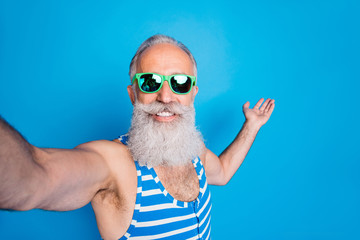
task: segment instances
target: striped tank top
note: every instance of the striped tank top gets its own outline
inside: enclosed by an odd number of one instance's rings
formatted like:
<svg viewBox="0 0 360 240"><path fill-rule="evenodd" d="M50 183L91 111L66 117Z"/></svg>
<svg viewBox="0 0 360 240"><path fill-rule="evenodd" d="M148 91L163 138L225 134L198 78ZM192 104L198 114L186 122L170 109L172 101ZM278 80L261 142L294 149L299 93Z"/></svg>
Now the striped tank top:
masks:
<svg viewBox="0 0 360 240"><path fill-rule="evenodd" d="M190 239L195 240L210 239L210 234L211 228L210 224L211 218L211 198L209 189L207 184L204 167L198 157L191 161L198 175L200 190L199 194L196 200L189 202L178 201L168 193L160 181L154 169L146 166L141 166L135 161L137 172L137 193L135 207L131 224L125 234L120 240L169 239ZM123 134L119 139L123 144L127 145L128 136Z"/></svg>

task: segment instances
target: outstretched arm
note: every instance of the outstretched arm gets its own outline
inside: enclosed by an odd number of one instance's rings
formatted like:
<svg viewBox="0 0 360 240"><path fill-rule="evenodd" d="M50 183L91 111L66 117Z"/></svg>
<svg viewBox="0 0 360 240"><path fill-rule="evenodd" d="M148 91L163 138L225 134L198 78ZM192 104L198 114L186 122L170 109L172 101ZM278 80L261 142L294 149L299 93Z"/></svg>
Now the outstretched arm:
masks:
<svg viewBox="0 0 360 240"><path fill-rule="evenodd" d="M4 120L4 119L0 118L0 209L26 210L37 208L52 210L72 210L83 206L89 202L100 189L106 189L109 184L110 178L110 171L104 159L97 149L103 148L104 143L100 142L87 143L70 150L60 149L42 149L31 145L12 127Z"/></svg>
<svg viewBox="0 0 360 240"><path fill-rule="evenodd" d="M256 136L261 127L268 121L275 107L275 100L267 99L264 103L264 99L262 97L256 104L253 109L249 108L250 104L248 101L243 106L243 110L246 120L237 136L234 140L223 152L219 157L207 149L203 157L202 156L207 176L208 183L215 185L225 185L230 180L242 163L255 139Z"/></svg>

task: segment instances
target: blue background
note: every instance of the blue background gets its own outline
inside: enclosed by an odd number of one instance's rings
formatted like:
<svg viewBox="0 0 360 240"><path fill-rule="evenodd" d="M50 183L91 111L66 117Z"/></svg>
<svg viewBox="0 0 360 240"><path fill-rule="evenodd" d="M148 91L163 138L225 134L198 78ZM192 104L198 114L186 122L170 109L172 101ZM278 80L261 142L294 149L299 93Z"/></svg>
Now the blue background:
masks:
<svg viewBox="0 0 360 240"><path fill-rule="evenodd" d="M360 198L359 109L358 98L360 70L360 5L358 1L321 1L317 0L295 1L151 1L20 1L0 0L0 113L34 145L44 147L72 148L83 142L99 139L112 139L128 131L132 109L126 90L129 80L127 73L130 61L140 43L153 34L161 33L173 36L187 45L197 59L199 93L196 98L197 122L209 148L218 154L230 143L243 124L242 104L249 100L252 107L260 97L276 98L276 108L270 120L261 130L244 163L228 185L221 187L212 187L213 204L212 231L213 239L360 239ZM91 205L69 212L51 212L36 210L25 212L0 211L0 239L100 239Z"/></svg>

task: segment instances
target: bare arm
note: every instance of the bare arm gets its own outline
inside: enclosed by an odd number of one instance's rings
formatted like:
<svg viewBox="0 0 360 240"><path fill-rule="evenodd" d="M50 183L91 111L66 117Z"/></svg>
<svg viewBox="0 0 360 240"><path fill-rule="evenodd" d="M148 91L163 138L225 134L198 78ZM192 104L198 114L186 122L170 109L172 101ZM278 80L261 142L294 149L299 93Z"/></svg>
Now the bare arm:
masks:
<svg viewBox="0 0 360 240"><path fill-rule="evenodd" d="M0 118L0 208L4 209L25 210L36 208L51 210L71 210L84 206L93 198L97 191L108 186L110 179L110 171L102 155L97 150L105 143L99 142L94 142L81 145L76 148L71 150L59 149L42 149L31 145L13 128L3 119Z"/></svg>
<svg viewBox="0 0 360 240"><path fill-rule="evenodd" d="M219 157L207 149L203 157L203 159L208 181L209 184L218 185L225 185L230 180L242 163L251 147L259 130L269 119L274 109L275 105L274 100L268 99L263 103L264 99L260 99L253 109L249 108L250 103L246 102L243 106L243 110L246 120L240 131L235 139L223 152Z"/></svg>

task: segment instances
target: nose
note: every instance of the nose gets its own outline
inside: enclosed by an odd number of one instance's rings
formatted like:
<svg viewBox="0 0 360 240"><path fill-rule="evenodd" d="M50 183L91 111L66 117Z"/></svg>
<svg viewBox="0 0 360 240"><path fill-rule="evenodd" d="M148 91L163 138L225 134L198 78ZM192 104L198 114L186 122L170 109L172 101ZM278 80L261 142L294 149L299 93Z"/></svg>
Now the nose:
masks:
<svg viewBox="0 0 360 240"><path fill-rule="evenodd" d="M173 101L174 101L175 96L171 89L167 81L165 81L162 86L162 87L157 93L157 100L164 103L169 103Z"/></svg>

